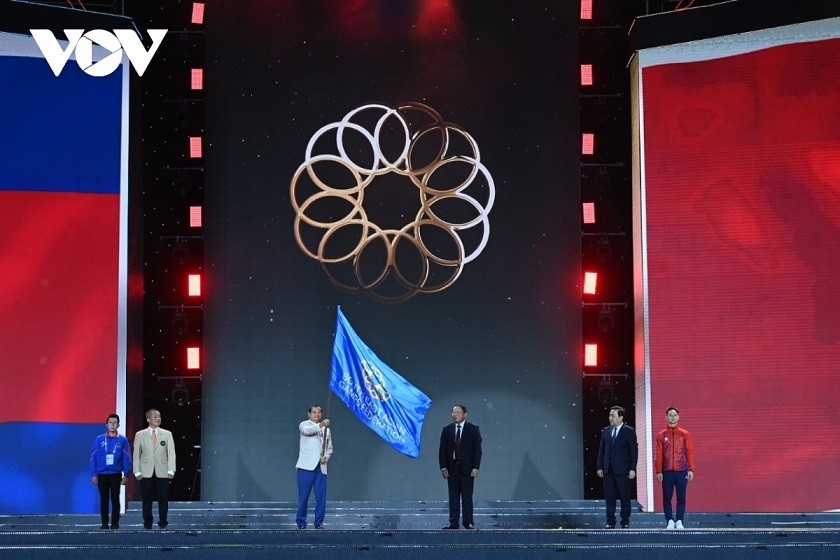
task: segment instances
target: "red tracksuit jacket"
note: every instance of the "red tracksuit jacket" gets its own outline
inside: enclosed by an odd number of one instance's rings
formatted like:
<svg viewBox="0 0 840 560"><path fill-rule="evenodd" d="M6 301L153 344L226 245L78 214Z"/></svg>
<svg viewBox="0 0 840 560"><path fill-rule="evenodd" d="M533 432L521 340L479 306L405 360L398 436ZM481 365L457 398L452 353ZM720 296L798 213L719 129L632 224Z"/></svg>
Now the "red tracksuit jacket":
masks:
<svg viewBox="0 0 840 560"><path fill-rule="evenodd" d="M674 428L668 427L657 434L655 457L655 472L660 473L664 471L695 471L693 443L689 432L678 426Z"/></svg>

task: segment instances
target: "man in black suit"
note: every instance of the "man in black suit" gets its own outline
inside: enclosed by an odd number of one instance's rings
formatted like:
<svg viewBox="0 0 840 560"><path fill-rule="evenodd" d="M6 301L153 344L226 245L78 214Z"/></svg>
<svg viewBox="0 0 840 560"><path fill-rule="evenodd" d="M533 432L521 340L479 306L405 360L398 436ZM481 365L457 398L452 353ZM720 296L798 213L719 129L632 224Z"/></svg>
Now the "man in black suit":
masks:
<svg viewBox="0 0 840 560"><path fill-rule="evenodd" d="M617 495L621 504L620 515L622 528L628 528L631 509L630 504L631 482L636 476L636 468L638 457L638 448L635 430L624 423L625 409L619 406L612 406L609 415L610 426L603 428L597 461L597 475L604 479L604 491L607 521L606 528L611 529L615 527L616 520L615 513Z"/></svg>
<svg viewBox="0 0 840 560"><path fill-rule="evenodd" d="M461 505L463 505L463 526L467 529L475 529L473 517L473 495L474 479L478 476L482 454L482 438L478 426L466 421L467 409L462 405L455 405L451 413L453 422L443 428L440 441L439 454L439 464L442 477L447 479L449 494L449 524L443 529L458 529Z"/></svg>

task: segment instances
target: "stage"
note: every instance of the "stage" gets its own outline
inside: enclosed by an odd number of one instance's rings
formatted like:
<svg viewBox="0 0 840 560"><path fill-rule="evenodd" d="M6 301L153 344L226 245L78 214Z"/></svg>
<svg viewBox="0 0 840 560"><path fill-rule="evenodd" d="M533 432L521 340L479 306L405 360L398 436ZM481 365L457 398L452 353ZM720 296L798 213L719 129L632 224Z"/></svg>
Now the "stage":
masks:
<svg viewBox="0 0 840 560"><path fill-rule="evenodd" d="M329 502L325 530L295 530L295 502L171 502L168 530L143 530L138 502L131 504L117 531L99 530L99 515L44 515L0 516L0 558L114 559L115 554L133 558L184 558L188 559L269 558L429 558L457 553L461 560L559 557L645 559L678 557L682 559L750 558L777 559L800 557L819 559L837 558L840 553L840 513L687 513L685 531L665 530L662 514L641 512L636 504L629 529L604 530L603 506L601 501L476 501L476 531L445 531L440 528L448 521L445 501L393 502Z"/></svg>

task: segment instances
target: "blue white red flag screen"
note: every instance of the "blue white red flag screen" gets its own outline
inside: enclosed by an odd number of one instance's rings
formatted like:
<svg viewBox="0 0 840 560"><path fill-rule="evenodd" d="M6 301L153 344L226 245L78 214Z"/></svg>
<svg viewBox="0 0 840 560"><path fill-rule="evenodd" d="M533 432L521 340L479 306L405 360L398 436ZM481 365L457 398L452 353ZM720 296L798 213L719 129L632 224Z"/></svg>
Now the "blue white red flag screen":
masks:
<svg viewBox="0 0 840 560"><path fill-rule="evenodd" d="M55 77L44 60L20 47L32 38L0 32L0 214L0 437L6 450L0 457L0 513L96 512L97 494L88 477L87 462L92 439L103 430L107 415L124 407L124 330L122 326L124 259L120 236L123 227L124 165L124 71L96 79L83 73L76 64L68 64L59 77Z"/></svg>

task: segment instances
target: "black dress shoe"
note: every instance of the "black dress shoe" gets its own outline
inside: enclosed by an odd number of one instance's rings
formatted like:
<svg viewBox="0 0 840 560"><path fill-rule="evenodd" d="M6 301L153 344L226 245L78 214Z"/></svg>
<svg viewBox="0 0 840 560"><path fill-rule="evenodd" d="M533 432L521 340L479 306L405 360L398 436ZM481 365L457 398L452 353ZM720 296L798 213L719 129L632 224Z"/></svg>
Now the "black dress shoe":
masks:
<svg viewBox="0 0 840 560"><path fill-rule="evenodd" d="M470 523L471 524L466 524L464 527L469 530L475 530L476 528L474 524Z"/></svg>
<svg viewBox="0 0 840 560"><path fill-rule="evenodd" d="M615 524L613 523L607 523L604 528L607 529L613 529L615 528Z"/></svg>
<svg viewBox="0 0 840 560"><path fill-rule="evenodd" d="M150 525L144 525L144 529L147 530L151 530L152 528L152 526Z"/></svg>
<svg viewBox="0 0 840 560"><path fill-rule="evenodd" d="M442 527L443 530L455 530L459 529L458 525L455 525L452 524Z"/></svg>
<svg viewBox="0 0 840 560"><path fill-rule="evenodd" d="M113 530L118 530L119 528L119 524L114 524L109 527Z"/></svg>
<svg viewBox="0 0 840 560"><path fill-rule="evenodd" d="M110 527L106 524L102 524L104 525L101 525L100 530L108 530L109 528Z"/></svg>
<svg viewBox="0 0 840 560"><path fill-rule="evenodd" d="M629 522L622 522L620 527L624 529L629 528Z"/></svg>

